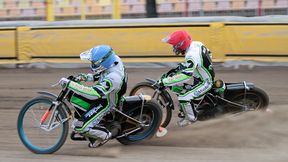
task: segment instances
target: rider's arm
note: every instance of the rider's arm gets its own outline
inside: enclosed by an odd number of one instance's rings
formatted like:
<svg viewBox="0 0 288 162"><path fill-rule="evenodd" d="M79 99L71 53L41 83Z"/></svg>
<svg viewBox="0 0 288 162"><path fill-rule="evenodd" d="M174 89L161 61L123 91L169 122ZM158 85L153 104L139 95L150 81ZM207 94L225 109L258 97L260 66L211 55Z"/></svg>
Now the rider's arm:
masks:
<svg viewBox="0 0 288 162"><path fill-rule="evenodd" d="M110 92L114 90L115 85L113 85L112 80L108 79L104 79L103 81L97 83L95 86L91 87L82 85L76 82L72 81L69 83L68 88L72 90L73 92L91 100L95 100L103 97L104 96L108 95Z"/></svg>
<svg viewBox="0 0 288 162"><path fill-rule="evenodd" d="M179 63L177 67L168 71L167 73L162 74L161 79L162 77L162 79L167 77L170 76L174 75L178 72L184 70L186 68L184 64L186 63Z"/></svg>
<svg viewBox="0 0 288 162"><path fill-rule="evenodd" d="M175 75L169 77L163 78L162 82L164 85L165 86L171 86L187 82L189 80L192 78L193 78L193 74L194 70L195 69L197 65L194 63L193 59L188 59L185 64L183 69L178 71Z"/></svg>
<svg viewBox="0 0 288 162"><path fill-rule="evenodd" d="M98 92L101 92L96 90L92 87L89 87L73 81L70 81L69 85L68 83L68 88L74 92L75 93L91 100L95 100L96 99L101 98L101 93Z"/></svg>

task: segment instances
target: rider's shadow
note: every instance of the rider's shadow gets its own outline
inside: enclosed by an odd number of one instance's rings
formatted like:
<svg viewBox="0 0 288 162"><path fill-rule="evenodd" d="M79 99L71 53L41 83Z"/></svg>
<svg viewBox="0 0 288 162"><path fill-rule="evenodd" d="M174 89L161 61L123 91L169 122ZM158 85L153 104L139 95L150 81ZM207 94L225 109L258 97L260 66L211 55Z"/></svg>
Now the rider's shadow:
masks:
<svg viewBox="0 0 288 162"><path fill-rule="evenodd" d="M120 144L111 142L111 143L101 147L97 148L89 148L86 144L82 142L78 143L78 144L72 141L72 143L69 141L68 145L67 142L60 150L53 154L60 155L79 156L103 157L112 158L117 158L120 154L122 149Z"/></svg>

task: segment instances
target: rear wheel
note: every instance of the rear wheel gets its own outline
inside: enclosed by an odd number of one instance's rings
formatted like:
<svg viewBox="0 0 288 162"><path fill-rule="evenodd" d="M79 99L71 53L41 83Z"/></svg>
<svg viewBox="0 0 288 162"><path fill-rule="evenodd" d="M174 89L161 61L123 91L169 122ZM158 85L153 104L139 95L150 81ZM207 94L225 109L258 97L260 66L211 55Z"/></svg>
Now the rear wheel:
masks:
<svg viewBox="0 0 288 162"><path fill-rule="evenodd" d="M245 105L247 108L247 110L261 110L263 111L267 109L269 103L269 99L268 95L261 89L256 87L251 90L247 91L245 95L245 92L241 92L234 95L231 100L233 102L240 103L238 104ZM235 111L237 110L231 109L228 111Z"/></svg>
<svg viewBox="0 0 288 162"><path fill-rule="evenodd" d="M56 151L61 148L67 138L69 126L68 121L64 121L68 118L67 117L66 113L60 105L55 111L51 110L46 119L41 125L41 121L43 116L47 111L52 104L53 100L50 98L40 96L42 97L37 97L31 100L24 105L19 114L17 124L17 128L19 136L22 142L25 146L27 148L31 151L35 153L42 154L50 154ZM51 123L51 128L50 130L47 123ZM52 118L53 115L56 118Z"/></svg>
<svg viewBox="0 0 288 162"><path fill-rule="evenodd" d="M168 107L167 103L169 103L168 99L161 93L158 99L155 98L156 90L152 85L152 83L148 82L140 82L134 86L130 92L129 96L132 96L141 94L146 95L150 95L152 98L154 95L154 99L156 99L159 104L160 104L163 116L163 118L161 122L161 127L167 127L171 120L172 114L172 109L169 107Z"/></svg>
<svg viewBox="0 0 288 162"><path fill-rule="evenodd" d="M126 136L117 139L119 142L125 145L133 144L152 137L157 131L161 123L162 115L161 109L155 100L150 100L152 101L147 101L144 105L144 106L141 119L140 118L141 110L141 106L136 107L128 110L125 114L139 121L142 121L145 126L140 126L139 124L132 120L128 118L126 120L122 126L122 132L123 134L128 133L134 131L136 131Z"/></svg>

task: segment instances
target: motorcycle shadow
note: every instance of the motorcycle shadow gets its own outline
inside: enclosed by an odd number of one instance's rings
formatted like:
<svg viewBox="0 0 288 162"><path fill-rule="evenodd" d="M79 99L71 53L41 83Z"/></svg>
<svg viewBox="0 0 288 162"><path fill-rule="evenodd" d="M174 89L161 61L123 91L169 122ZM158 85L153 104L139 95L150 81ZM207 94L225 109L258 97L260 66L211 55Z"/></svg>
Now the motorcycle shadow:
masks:
<svg viewBox="0 0 288 162"><path fill-rule="evenodd" d="M64 147L59 150L59 151L53 154L57 155L61 155L76 156L94 157L113 158L117 158L120 154L122 149L121 147L122 145L116 142L114 144L112 140L111 143L106 145L99 148L90 148L87 146L88 142L84 143L85 142L77 143L69 141L69 143L64 145Z"/></svg>

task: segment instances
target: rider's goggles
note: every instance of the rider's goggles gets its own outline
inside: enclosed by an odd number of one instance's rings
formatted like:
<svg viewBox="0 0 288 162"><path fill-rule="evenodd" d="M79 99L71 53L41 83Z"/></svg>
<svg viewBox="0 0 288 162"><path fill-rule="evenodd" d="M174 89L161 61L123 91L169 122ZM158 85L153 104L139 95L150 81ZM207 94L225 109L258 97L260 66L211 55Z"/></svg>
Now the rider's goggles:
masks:
<svg viewBox="0 0 288 162"><path fill-rule="evenodd" d="M103 62L109 58L113 53L112 49L109 53L97 61L91 61L91 67L95 67L96 68Z"/></svg>
<svg viewBox="0 0 288 162"><path fill-rule="evenodd" d="M173 46L174 50L178 50L180 46L181 47L182 46L185 41L186 40L183 41L178 43L177 45Z"/></svg>
<svg viewBox="0 0 288 162"><path fill-rule="evenodd" d="M91 69L95 72L99 72L97 73L104 71L106 68L102 66L101 67L101 63L107 60L113 53L112 49L109 53L97 61L91 61Z"/></svg>

